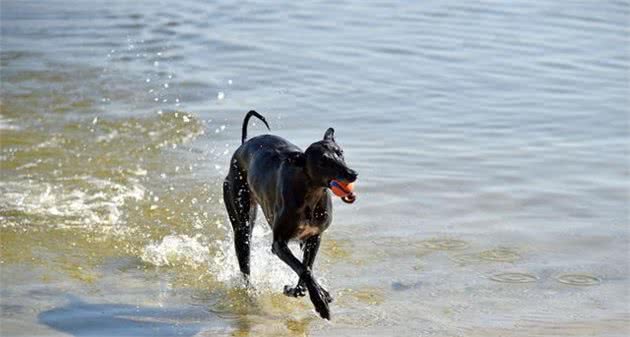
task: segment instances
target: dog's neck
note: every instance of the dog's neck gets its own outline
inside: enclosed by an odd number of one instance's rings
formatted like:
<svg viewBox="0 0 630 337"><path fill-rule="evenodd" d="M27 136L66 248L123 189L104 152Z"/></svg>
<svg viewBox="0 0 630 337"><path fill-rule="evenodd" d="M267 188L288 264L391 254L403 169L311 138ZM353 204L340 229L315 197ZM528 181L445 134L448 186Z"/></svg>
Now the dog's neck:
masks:
<svg viewBox="0 0 630 337"><path fill-rule="evenodd" d="M311 175L309 175L307 167L303 167L302 173L303 172L306 184L305 200L308 204L312 201L316 201L320 199L324 196L327 186L313 179Z"/></svg>
<svg viewBox="0 0 630 337"><path fill-rule="evenodd" d="M305 204L310 205L317 204L320 200L324 198L326 194L326 187L316 185L314 186L309 186L309 187L306 191L304 199L305 203Z"/></svg>
<svg viewBox="0 0 630 337"><path fill-rule="evenodd" d="M324 190L328 187L327 182L323 181L319 181L313 178L313 176L309 172L308 166L304 165L306 166L303 166L302 171L304 175L308 189L311 190L323 189Z"/></svg>

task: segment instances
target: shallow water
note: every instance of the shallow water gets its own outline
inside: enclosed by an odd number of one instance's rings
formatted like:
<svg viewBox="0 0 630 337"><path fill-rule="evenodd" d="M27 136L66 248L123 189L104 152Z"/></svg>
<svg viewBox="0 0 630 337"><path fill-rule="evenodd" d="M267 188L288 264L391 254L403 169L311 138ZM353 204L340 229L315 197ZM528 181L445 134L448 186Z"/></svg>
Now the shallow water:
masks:
<svg viewBox="0 0 630 337"><path fill-rule="evenodd" d="M628 204L629 6L624 2L425 2L416 4L384 1L260 4L187 0L176 2L134 1L74 2L62 1L6 1L1 4L0 199L0 331L3 336L280 336L585 336L626 336L630 322ZM349 164L359 172L358 201L351 206L335 201L335 222L326 233L315 271L334 298L331 323L317 318L308 299L289 299L280 294L284 285L297 281L288 268L271 254L269 228L261 218L255 232L252 275L256 291L246 292L240 282L220 190L229 157L239 143L242 116L251 107L266 115L275 133L305 148L333 125ZM249 134L265 132L253 122Z"/></svg>

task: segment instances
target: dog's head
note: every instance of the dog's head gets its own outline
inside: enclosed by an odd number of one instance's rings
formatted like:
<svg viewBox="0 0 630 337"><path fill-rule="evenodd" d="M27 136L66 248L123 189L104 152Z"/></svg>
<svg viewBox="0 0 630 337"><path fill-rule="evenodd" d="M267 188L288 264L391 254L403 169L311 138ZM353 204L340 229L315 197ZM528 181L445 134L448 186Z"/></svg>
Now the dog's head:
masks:
<svg viewBox="0 0 630 337"><path fill-rule="evenodd" d="M357 179L358 173L348 167L345 161L341 147L334 140L334 128L329 128L325 133L323 139L310 145L306 150L304 154L304 164L306 172L314 182L323 186L329 186L330 181L334 179L349 183L353 182Z"/></svg>

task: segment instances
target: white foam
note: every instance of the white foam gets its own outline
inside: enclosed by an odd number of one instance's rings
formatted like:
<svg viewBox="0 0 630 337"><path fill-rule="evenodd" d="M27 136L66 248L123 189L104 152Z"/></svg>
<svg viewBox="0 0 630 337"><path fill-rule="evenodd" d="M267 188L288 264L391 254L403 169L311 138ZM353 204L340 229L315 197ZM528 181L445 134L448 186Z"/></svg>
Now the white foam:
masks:
<svg viewBox="0 0 630 337"><path fill-rule="evenodd" d="M12 120L4 117L1 114L0 116L0 130L16 130L20 128L12 123Z"/></svg>
<svg viewBox="0 0 630 337"><path fill-rule="evenodd" d="M88 183L89 187L84 189L78 188L69 188L61 182L56 184L33 181L20 182L14 181L0 182L0 189L4 197L0 199L0 208L23 212L30 215L46 217L59 217L64 220L52 225L63 227L73 226L88 227L98 226L105 229L109 226L121 224L122 208L128 199L140 200L144 198L145 188L133 179L126 185L92 177L86 176L72 179L80 179L84 182Z"/></svg>

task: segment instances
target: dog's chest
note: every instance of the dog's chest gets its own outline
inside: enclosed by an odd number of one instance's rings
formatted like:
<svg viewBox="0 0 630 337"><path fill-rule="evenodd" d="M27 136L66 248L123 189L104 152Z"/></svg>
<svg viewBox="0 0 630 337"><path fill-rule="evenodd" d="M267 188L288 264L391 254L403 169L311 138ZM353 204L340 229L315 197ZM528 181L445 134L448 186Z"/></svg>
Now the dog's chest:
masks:
<svg viewBox="0 0 630 337"><path fill-rule="evenodd" d="M296 235L296 239L302 241L307 239L313 236L319 235L321 233L321 229L319 227L315 226L311 226L307 224L300 224L298 227Z"/></svg>
<svg viewBox="0 0 630 337"><path fill-rule="evenodd" d="M328 213L320 208L316 208L306 207L302 213L301 220L298 226L295 236L298 240L305 240L313 236L318 235L325 230L328 226L329 222L329 218Z"/></svg>

